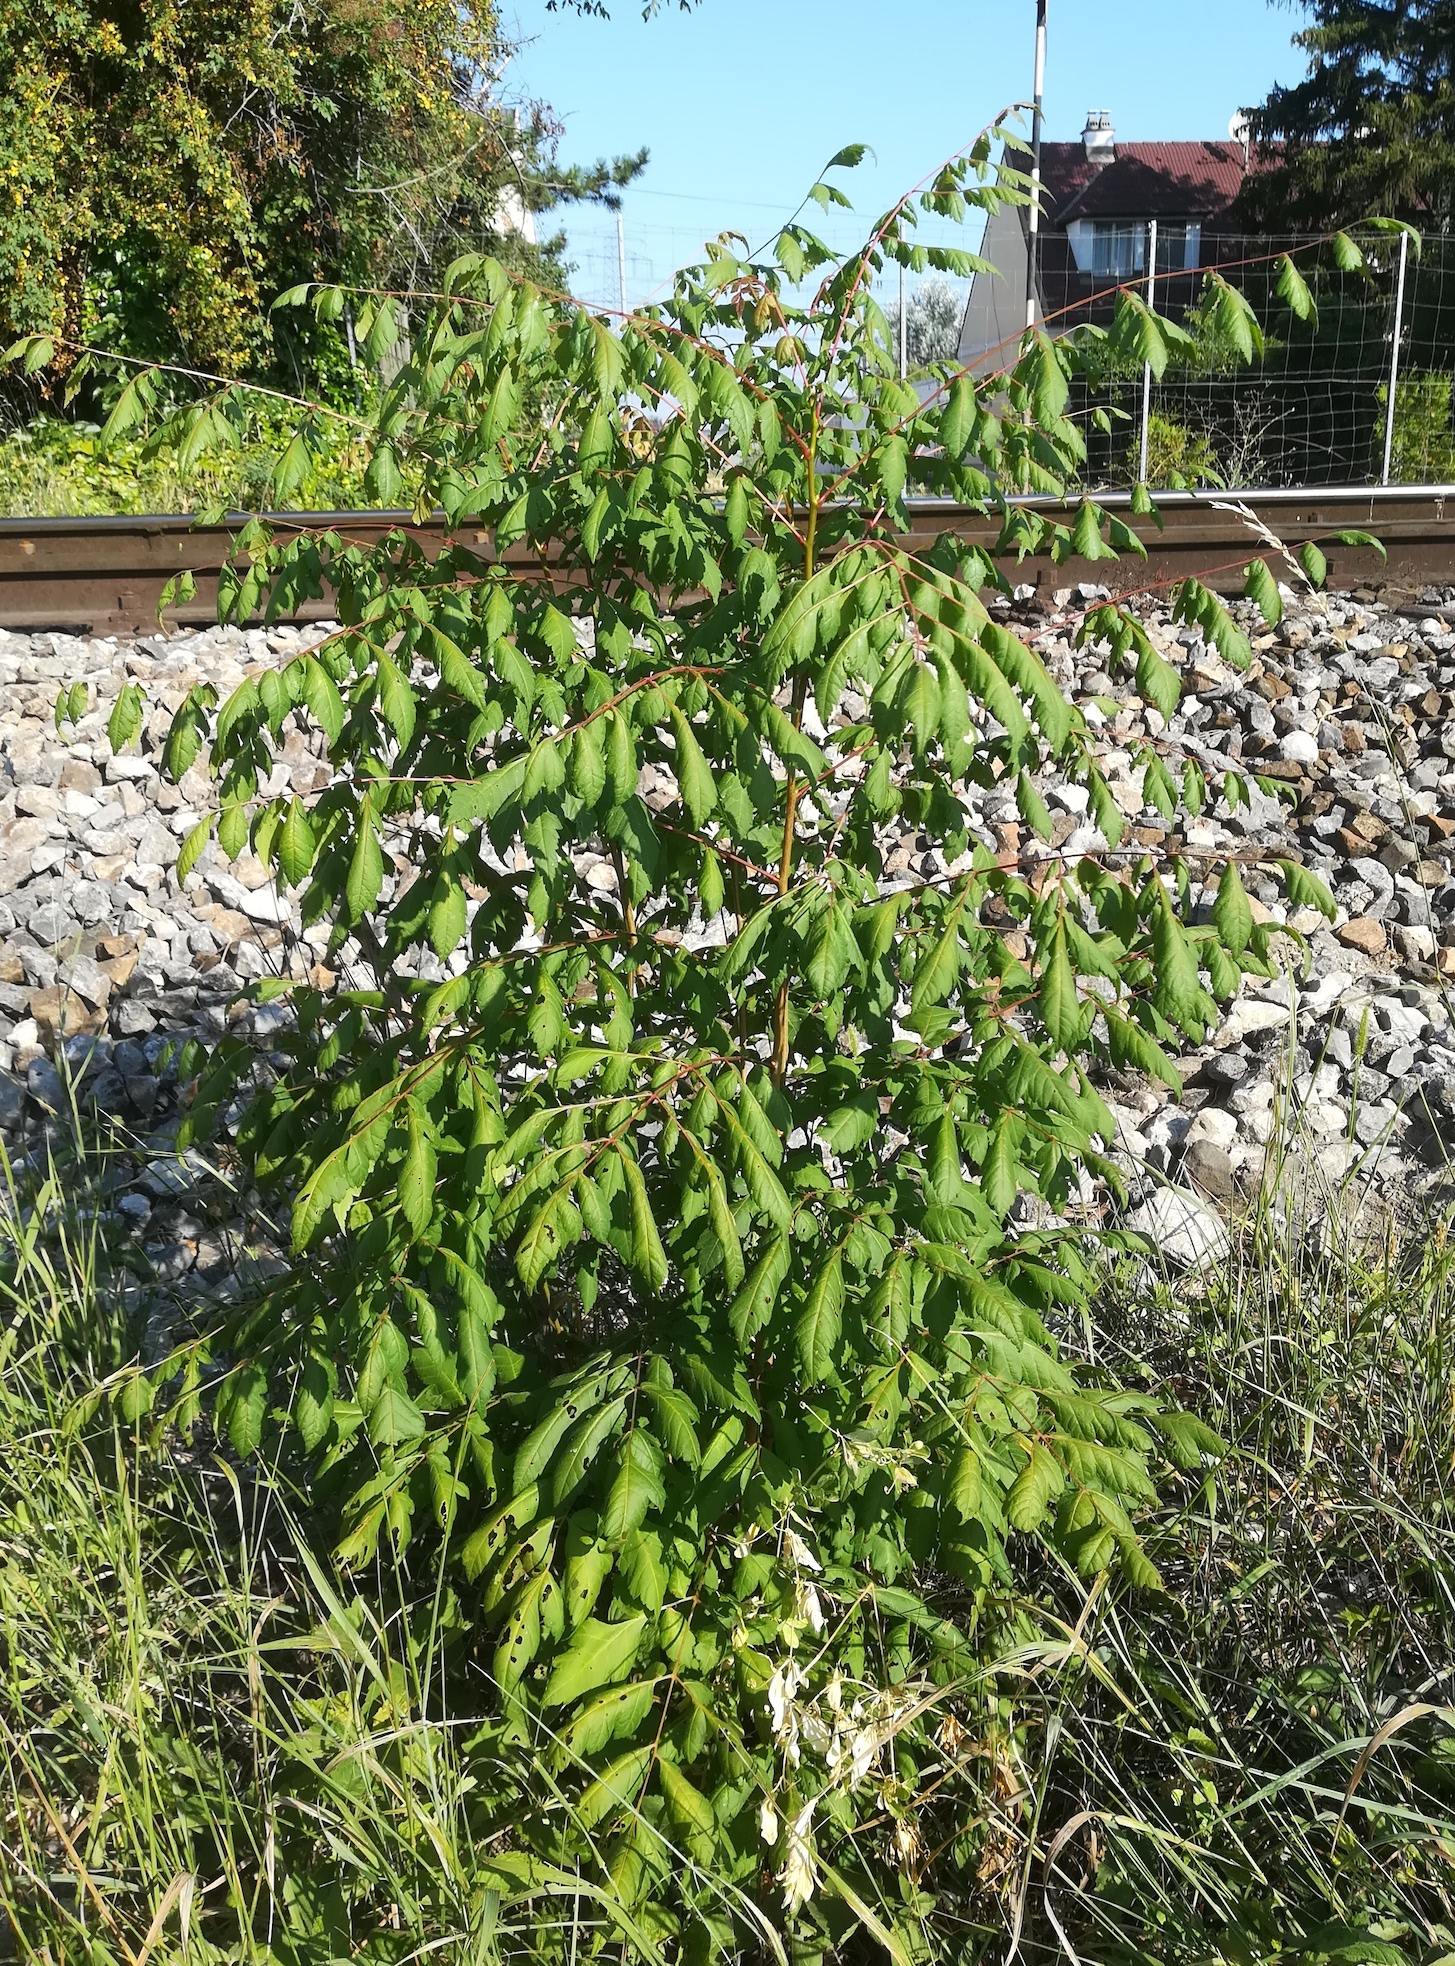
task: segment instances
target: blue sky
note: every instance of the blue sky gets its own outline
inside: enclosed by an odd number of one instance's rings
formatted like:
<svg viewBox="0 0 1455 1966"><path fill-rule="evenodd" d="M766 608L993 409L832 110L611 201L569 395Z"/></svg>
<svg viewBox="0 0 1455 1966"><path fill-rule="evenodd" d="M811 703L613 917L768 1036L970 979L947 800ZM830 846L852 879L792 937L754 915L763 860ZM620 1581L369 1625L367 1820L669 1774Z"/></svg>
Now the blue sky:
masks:
<svg viewBox="0 0 1455 1966"><path fill-rule="evenodd" d="M583 161L649 146L652 163L623 206L629 301L635 305L708 237L734 226L759 244L801 196L829 156L846 142L868 141L877 157L845 182L863 212L878 212L1030 88L1034 0L732 0L705 0L691 15L665 11L644 23L637 0L613 0L609 22L546 11L545 0L501 0L501 28L523 45L505 78L506 94L545 100L565 124L562 157ZM1261 0L1050 0L1047 136L1079 136L1088 108L1106 108L1126 139L1224 137L1232 111L1302 73L1302 59L1290 44L1299 12ZM614 220L592 211L566 223L582 298L614 301L617 275Z"/></svg>

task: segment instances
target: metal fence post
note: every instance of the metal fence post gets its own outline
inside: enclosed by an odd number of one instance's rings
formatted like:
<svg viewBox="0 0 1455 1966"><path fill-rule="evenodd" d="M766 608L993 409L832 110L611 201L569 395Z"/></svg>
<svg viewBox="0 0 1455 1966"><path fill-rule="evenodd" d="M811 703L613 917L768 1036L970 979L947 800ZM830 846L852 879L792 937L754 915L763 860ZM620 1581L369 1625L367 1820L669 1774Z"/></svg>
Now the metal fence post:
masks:
<svg viewBox="0 0 1455 1966"><path fill-rule="evenodd" d="M1151 400L1153 374L1151 365L1148 361L1144 366L1141 430L1140 437L1138 481L1145 486L1148 471ZM1158 222L1154 217L1149 224L1146 298L1149 309L1154 308L1154 292L1158 231Z"/></svg>
<svg viewBox="0 0 1455 1966"><path fill-rule="evenodd" d="M1401 232L1390 367L1381 485L1390 485L1391 476L1405 292L1409 237L1408 233Z"/></svg>

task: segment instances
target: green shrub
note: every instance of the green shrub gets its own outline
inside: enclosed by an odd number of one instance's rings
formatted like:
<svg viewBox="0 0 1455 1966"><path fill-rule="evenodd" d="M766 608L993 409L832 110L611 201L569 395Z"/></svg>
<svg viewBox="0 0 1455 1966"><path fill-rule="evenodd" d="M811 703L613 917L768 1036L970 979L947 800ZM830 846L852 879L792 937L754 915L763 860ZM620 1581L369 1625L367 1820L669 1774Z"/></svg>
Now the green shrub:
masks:
<svg viewBox="0 0 1455 1966"><path fill-rule="evenodd" d="M1148 422L1146 483L1150 486L1177 489L1204 487L1221 488L1225 481L1220 474L1214 444L1208 435L1159 412L1152 412ZM1140 436L1138 432L1133 463L1133 474L1140 468Z"/></svg>
<svg viewBox="0 0 1455 1966"><path fill-rule="evenodd" d="M251 524L223 607L237 616L336 584L341 632L218 704L201 686L173 720L164 759L178 776L208 747L220 803L186 845L183 877L212 830L229 855L251 842L362 977L331 995L291 986L285 1069L249 1096L237 1144L251 1178L291 1197L295 1267L271 1292L143 1382L161 1420L195 1421L206 1397L238 1454L284 1433L307 1459L316 1507L337 1510L343 1560L442 1546L496 1695L485 1744L531 1743L566 1800L504 1808L495 1827L525 1865L604 1851L616 1889L651 1931L692 1948L764 1947L782 1921L808 1953L862 1928L908 1957L934 1902L914 1883L931 1837L972 1873L985 1855L987 1790L936 1800L950 1702L976 1738L1013 1724L985 1661L1030 1632L1010 1556L1154 1585L1133 1521L1168 1461L1198 1469L1219 1444L1197 1420L1059 1357L1054 1330L1087 1301L1090 1256L1069 1233L1013 1228L1019 1194L1061 1203L1112 1133L1088 1069L1099 1060L1175 1076L1163 1046L1204 1031L1245 970L1269 973L1269 945L1230 866L1210 926L1189 930L1187 868L1048 850L1035 875L1001 862L970 823L968 788L1012 789L1033 833L1053 832L1034 774L1048 761L1083 787L1107 844L1124 830L1083 724L1032 651L986 610L995 561L953 539L905 544L907 475L1006 521L1003 544L1099 558L1141 550L1128 528L1088 500L1072 529L1005 501L1010 488L1060 489L1084 455L1066 406L1078 350L1033 335L1008 381L958 376L927 403L902 383L870 281L888 259L918 263L907 200L844 262L794 223L760 263L722 246L620 331L483 260L461 261L381 407L368 482L387 501L405 474L469 537L427 561L403 535L368 553ZM262 796L272 759L298 721L323 732L337 777L309 799ZM1105 605L1085 621L1165 711L1178 683L1132 616ZM985 139L916 203L954 217L1008 195ZM189 1137L228 1107L255 1069L244 1045L224 1040L201 1069ZM1249 647L1216 598L1189 579L1174 604L1237 663ZM1148 748L1146 797L1169 812L1206 791L1194 769L1180 787ZM274 484L287 496L314 454L306 422L279 458ZM906 881L885 864L908 835L945 854ZM227 396L180 419L180 441L199 447ZM111 719L115 744L136 734L143 705L129 687ZM1116 330L1132 348L1161 330L1132 303ZM1249 587L1277 615L1277 589L1257 563ZM1292 866L1290 895L1331 904ZM936 247L929 263L963 275L970 261ZM388 344L387 301L366 332Z"/></svg>
<svg viewBox="0 0 1455 1966"><path fill-rule="evenodd" d="M279 415L250 407L243 398L236 447L186 464L138 436L103 442L100 425L41 416L0 440L0 514L18 516L105 516L114 514L197 513L217 508L234 513L255 511L269 504L280 428ZM363 483L365 457L354 452L344 420L323 416L308 471L292 491L296 509L353 509L368 502Z"/></svg>
<svg viewBox="0 0 1455 1966"><path fill-rule="evenodd" d="M1455 482L1455 426L1452 422L1452 375L1434 373L1400 378L1398 382L1391 459L1391 477L1395 483L1444 484ZM1387 384L1378 389L1381 435L1387 420L1389 393Z"/></svg>

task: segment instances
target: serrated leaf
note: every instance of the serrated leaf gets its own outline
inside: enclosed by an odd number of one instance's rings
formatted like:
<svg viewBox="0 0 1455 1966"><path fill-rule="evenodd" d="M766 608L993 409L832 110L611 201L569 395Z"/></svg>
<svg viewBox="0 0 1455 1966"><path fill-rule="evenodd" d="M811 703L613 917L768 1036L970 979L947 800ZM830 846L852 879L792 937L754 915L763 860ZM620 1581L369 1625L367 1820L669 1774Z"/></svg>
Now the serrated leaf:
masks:
<svg viewBox="0 0 1455 1966"><path fill-rule="evenodd" d="M430 945L436 957L443 961L453 954L464 937L467 924L467 901L464 888L452 872L444 872L437 883L428 914L428 932Z"/></svg>
<svg viewBox="0 0 1455 1966"><path fill-rule="evenodd" d="M981 1187L987 1203L998 1216L1005 1217L1014 1205L1019 1191L1018 1164L1015 1149L1016 1122L1011 1114L1002 1113L991 1130L988 1147L981 1169Z"/></svg>
<svg viewBox="0 0 1455 1966"><path fill-rule="evenodd" d="M1054 1047L1070 1054L1079 1044L1082 1033L1082 1011L1074 973L1067 951L1067 940L1064 926L1058 923L1042 972L1037 997L1038 1012Z"/></svg>
<svg viewBox="0 0 1455 1966"><path fill-rule="evenodd" d="M911 994L912 1008L916 1014L943 1003L955 986L964 954L961 926L966 891L962 890L948 911L945 924L930 951L916 966Z"/></svg>
<svg viewBox="0 0 1455 1966"><path fill-rule="evenodd" d="M394 1446L423 1435L426 1425L424 1415L410 1397L399 1387L386 1383L369 1412L368 1427L370 1439L378 1446Z"/></svg>
<svg viewBox="0 0 1455 1966"><path fill-rule="evenodd" d="M656 1747L649 1743L628 1750L583 1791L575 1809L575 1815L586 1830L592 1830L609 1817L635 1807L645 1778L657 1755Z"/></svg>
<svg viewBox="0 0 1455 1966"><path fill-rule="evenodd" d="M1222 869L1212 915L1213 922L1223 946L1235 957L1240 957L1248 946L1253 927L1251 907L1236 863L1230 861Z"/></svg>
<svg viewBox="0 0 1455 1966"><path fill-rule="evenodd" d="M664 1499L661 1470L662 1464L660 1450L639 1424L632 1432L619 1458L617 1472L610 1489L601 1522L602 1535L610 1546L619 1547L628 1535L641 1524L649 1508L660 1507Z"/></svg>
<svg viewBox="0 0 1455 1966"><path fill-rule="evenodd" d="M618 1558L618 1573L632 1596L651 1614L660 1612L666 1596L669 1580L660 1537L655 1532L638 1528L627 1537Z"/></svg>
<svg viewBox="0 0 1455 1966"><path fill-rule="evenodd" d="M683 1828L689 1848L700 1863L710 1861L717 1831L717 1823L710 1801L694 1786L674 1763L664 1758L658 1762L658 1776L670 1813Z"/></svg>
<svg viewBox="0 0 1455 1966"><path fill-rule="evenodd" d="M837 993L860 961L859 947L853 928L851 904L837 896L815 915L808 934L805 976L817 999L826 999Z"/></svg>
<svg viewBox="0 0 1455 1966"><path fill-rule="evenodd" d="M1185 1411L1165 1411L1156 1416L1155 1423L1177 1465L1186 1470L1198 1470L1208 1463L1222 1460L1228 1452L1226 1442L1196 1416Z"/></svg>
<svg viewBox="0 0 1455 1966"><path fill-rule="evenodd" d="M779 1234L767 1244L729 1310L728 1317L729 1326L740 1345L746 1347L766 1322L791 1265L791 1250L786 1235Z"/></svg>
<svg viewBox="0 0 1455 1966"><path fill-rule="evenodd" d="M976 1448L967 1445L958 1450L952 1462L945 1492L947 1502L961 1520L967 1522L976 1520L980 1517L983 1495L982 1459Z"/></svg>
<svg viewBox="0 0 1455 1966"><path fill-rule="evenodd" d="M1136 668L1136 683L1139 694L1157 709L1164 719L1170 720L1175 714L1181 699L1181 685L1176 672L1148 642L1139 647Z"/></svg>
<svg viewBox="0 0 1455 1966"><path fill-rule="evenodd" d="M459 1381L466 1398L472 1402L487 1397L495 1385L496 1367L491 1335L491 1320L483 1303L467 1300L460 1311L457 1335L457 1351L459 1362ZM483 1285L479 1295L484 1296Z"/></svg>
<svg viewBox="0 0 1455 1966"><path fill-rule="evenodd" d="M230 1375L218 1399L219 1415L234 1451L243 1458L251 1456L261 1443L267 1404L267 1378L263 1367L255 1362L247 1362Z"/></svg>
<svg viewBox="0 0 1455 1966"><path fill-rule="evenodd" d="M671 712L671 722L676 743L674 770L683 804L693 825L701 827L716 806L716 793L712 773L689 720L674 706Z"/></svg>
<svg viewBox="0 0 1455 1966"><path fill-rule="evenodd" d="M553 1492L557 1509L572 1493L594 1460L621 1424L628 1406L624 1393L578 1420L557 1465L553 1480ZM517 1461L517 1486L519 1486L519 1461Z"/></svg>
<svg viewBox="0 0 1455 1966"><path fill-rule="evenodd" d="M311 1354L304 1365L294 1402L293 1419L305 1448L311 1454L323 1443L332 1422L336 1387L336 1376L331 1361L317 1354Z"/></svg>
<svg viewBox="0 0 1455 1966"><path fill-rule="evenodd" d="M820 1266L811 1286L807 1300L798 1320L795 1334L796 1352L804 1381L811 1386L822 1383L833 1374L841 1331L844 1290L842 1248L836 1248Z"/></svg>
<svg viewBox="0 0 1455 1966"><path fill-rule="evenodd" d="M328 738L330 745L336 744L342 732L345 716L343 704L336 685L317 658L310 654L302 658L303 702Z"/></svg>
<svg viewBox="0 0 1455 1966"><path fill-rule="evenodd" d="M1337 912L1335 900L1326 885L1297 861L1286 859L1277 863L1290 904L1296 909L1313 908L1331 921Z"/></svg>
<svg viewBox="0 0 1455 1966"><path fill-rule="evenodd" d="M1283 603L1276 581L1264 560L1256 559L1248 565L1245 584L1245 595L1257 604L1268 626L1276 627L1283 617Z"/></svg>
<svg viewBox="0 0 1455 1966"><path fill-rule="evenodd" d="M217 837L219 846L228 859L235 861L246 848L248 837L247 809L242 803L234 801L224 806L219 816L217 828Z"/></svg>
<svg viewBox="0 0 1455 1966"><path fill-rule="evenodd" d="M1280 259L1277 286L1278 295L1298 318L1317 327L1318 313L1309 287L1291 257L1285 255Z"/></svg>
<svg viewBox="0 0 1455 1966"><path fill-rule="evenodd" d="M417 708L413 691L399 668L386 651L381 651L377 659L377 671L380 709L401 750L406 749L411 741L416 724Z"/></svg>
<svg viewBox="0 0 1455 1966"><path fill-rule="evenodd" d="M774 1169L783 1157L782 1142L744 1081L739 1087L737 1109L727 1106L722 1109L733 1136L749 1191L758 1208L780 1229L788 1229L793 1213L788 1196Z"/></svg>
<svg viewBox="0 0 1455 1966"><path fill-rule="evenodd" d="M357 830L345 884L345 898L349 921L357 922L370 913L378 900L382 887L384 870L382 852L374 827L371 801L367 795L356 819Z"/></svg>
<svg viewBox="0 0 1455 1966"><path fill-rule="evenodd" d="M631 1207L631 1264L652 1291L659 1291L664 1287L670 1271L641 1170L633 1154L621 1150L617 1157L625 1175Z"/></svg>
<svg viewBox="0 0 1455 1966"><path fill-rule="evenodd" d="M140 688L132 683L124 683L121 688L107 724L107 737L112 750L119 752L136 737L142 726L144 699Z"/></svg>
<svg viewBox="0 0 1455 1966"><path fill-rule="evenodd" d="M545 1709L571 1705L625 1671L636 1657L648 1621L642 1613L610 1624L591 1617L583 1621L556 1659L541 1699Z"/></svg>
<svg viewBox="0 0 1455 1966"><path fill-rule="evenodd" d="M1106 1007L1103 1012L1109 1036L1113 1062L1123 1068L1129 1066L1165 1083L1180 1097L1182 1089L1182 1081L1172 1060L1156 1041L1134 1021Z"/></svg>
<svg viewBox="0 0 1455 1966"><path fill-rule="evenodd" d="M854 1095L832 1111L818 1129L818 1136L835 1154L846 1155L869 1141L879 1129L881 1121L878 1098L868 1091Z"/></svg>
<svg viewBox="0 0 1455 1966"><path fill-rule="evenodd" d="M1028 1443L1028 1461L1012 1485L1006 1497L1006 1515L1012 1526L1023 1533L1031 1533L1040 1528L1064 1485L1065 1477L1060 1465L1046 1447L1039 1442Z"/></svg>
<svg viewBox="0 0 1455 1966"><path fill-rule="evenodd" d="M642 1396L651 1408L655 1425L669 1454L695 1468L701 1460L701 1450L698 1437L700 1417L694 1403L680 1388L658 1384L649 1379L642 1386Z"/></svg>
<svg viewBox="0 0 1455 1966"><path fill-rule="evenodd" d="M549 1467L557 1449L577 1418L578 1408L570 1399L560 1401L537 1423L517 1450L512 1467L512 1482L515 1492L522 1493L538 1483L545 1470Z"/></svg>
<svg viewBox="0 0 1455 1966"><path fill-rule="evenodd" d="M302 885L311 872L317 848L314 833L307 812L299 798L294 797L290 802L277 842L277 867L286 885L296 887Z"/></svg>
<svg viewBox="0 0 1455 1966"><path fill-rule="evenodd" d="M436 1154L425 1117L417 1101L410 1098L406 1104L407 1151L398 1182L397 1193L400 1206L415 1235L422 1235L433 1217L437 1174Z"/></svg>
<svg viewBox="0 0 1455 1966"><path fill-rule="evenodd" d="M614 1740L634 1732L654 1709L657 1696L657 1681L648 1679L610 1690L591 1701L566 1727L563 1737L570 1751L592 1762Z"/></svg>
<svg viewBox="0 0 1455 1966"><path fill-rule="evenodd" d="M190 830L179 854L175 870L175 875L178 885L182 885L193 870L212 835L216 814L209 813Z"/></svg>
<svg viewBox="0 0 1455 1966"><path fill-rule="evenodd" d="M1018 776L1016 788L1016 802L1021 818L1042 840L1049 841L1054 835L1054 823L1046 803L1028 773L1023 769Z"/></svg>
<svg viewBox="0 0 1455 1966"><path fill-rule="evenodd" d="M1177 920L1165 888L1158 882L1152 924L1154 971L1153 1000L1158 1010L1172 1023L1182 1027L1195 1021L1203 998L1197 961L1182 925Z"/></svg>
<svg viewBox="0 0 1455 1966"><path fill-rule="evenodd" d="M574 735L571 748L570 790L589 807L595 806L601 798L606 785L606 767L599 720L591 720L579 727Z"/></svg>

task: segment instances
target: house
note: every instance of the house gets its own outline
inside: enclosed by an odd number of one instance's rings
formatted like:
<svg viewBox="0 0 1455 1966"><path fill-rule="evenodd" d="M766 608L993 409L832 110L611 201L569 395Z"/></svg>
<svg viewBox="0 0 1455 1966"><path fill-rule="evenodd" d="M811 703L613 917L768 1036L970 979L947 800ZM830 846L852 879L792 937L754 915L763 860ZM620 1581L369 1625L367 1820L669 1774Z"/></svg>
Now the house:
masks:
<svg viewBox="0 0 1455 1966"><path fill-rule="evenodd" d="M1043 143L1041 224L1037 246L1036 317L1054 332L1087 321L1108 322L1119 286L1145 276L1151 221L1157 222L1156 272L1186 277L1157 281L1158 310L1174 312L1195 300L1201 268L1236 257L1233 206L1246 176L1258 163L1240 140L1118 144L1107 112L1091 112L1080 141ZM960 363L984 372L1012 359L1025 322L1029 212L1009 205L990 217L980 252L998 271L976 275L962 322Z"/></svg>

